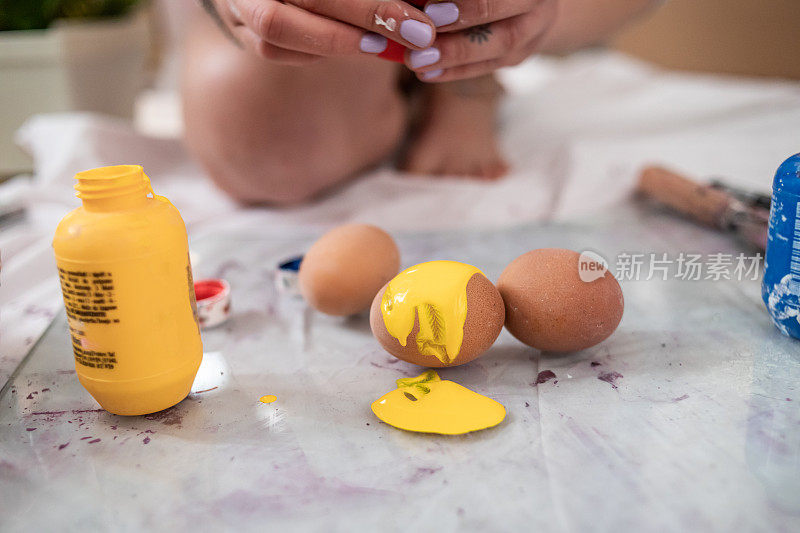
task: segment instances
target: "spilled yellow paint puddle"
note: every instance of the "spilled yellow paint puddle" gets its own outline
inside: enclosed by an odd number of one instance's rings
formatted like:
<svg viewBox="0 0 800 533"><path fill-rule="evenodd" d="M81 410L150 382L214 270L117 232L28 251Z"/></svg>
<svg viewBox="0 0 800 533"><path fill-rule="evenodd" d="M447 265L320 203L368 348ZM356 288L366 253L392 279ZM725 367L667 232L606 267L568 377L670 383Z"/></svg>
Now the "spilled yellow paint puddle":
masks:
<svg viewBox="0 0 800 533"><path fill-rule="evenodd" d="M440 379L437 373L431 370L413 378L397 379L397 389L384 395L372 404L372 410L379 419L388 424L403 430L418 432L456 435L489 428L497 425L505 419L506 412L504 407L496 401L468 389L454 382Z"/></svg>
<svg viewBox="0 0 800 533"><path fill-rule="evenodd" d="M276 401L277 397L274 395L265 395L260 398L259 401L266 404L272 403Z"/></svg>

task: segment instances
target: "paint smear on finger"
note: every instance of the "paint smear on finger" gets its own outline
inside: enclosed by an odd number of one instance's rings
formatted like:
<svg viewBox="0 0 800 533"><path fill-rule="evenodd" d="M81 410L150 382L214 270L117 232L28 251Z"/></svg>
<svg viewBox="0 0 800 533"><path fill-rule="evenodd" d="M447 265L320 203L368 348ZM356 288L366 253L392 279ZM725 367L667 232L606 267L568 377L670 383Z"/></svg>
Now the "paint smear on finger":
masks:
<svg viewBox="0 0 800 533"><path fill-rule="evenodd" d="M378 14L375 14L374 17L376 25L384 27L389 31L395 31L397 24L396 20L391 17L385 20L381 18Z"/></svg>

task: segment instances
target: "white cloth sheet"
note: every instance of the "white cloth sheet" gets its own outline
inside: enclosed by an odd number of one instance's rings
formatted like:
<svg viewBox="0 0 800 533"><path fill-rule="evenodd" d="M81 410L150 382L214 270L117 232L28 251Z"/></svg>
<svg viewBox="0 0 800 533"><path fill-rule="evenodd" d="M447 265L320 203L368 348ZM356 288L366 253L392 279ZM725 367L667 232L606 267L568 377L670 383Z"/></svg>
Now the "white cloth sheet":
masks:
<svg viewBox="0 0 800 533"><path fill-rule="evenodd" d="M670 218L642 215L627 203L639 169L647 163L661 163L694 176L723 176L729 183L768 192L776 165L800 148L800 84L668 73L611 53L590 52L562 60L536 59L502 75L509 92L502 111L502 142L514 170L500 182L410 179L383 167L313 205L289 209L239 208L216 189L176 141L143 137L125 123L93 115L34 116L17 135L35 157L36 175L0 186L2 202L21 201L28 213L26 221L1 228L0 388L61 308L50 241L59 218L78 205L72 190L74 172L108 164L141 163L159 194L169 197L186 219L200 275L225 275L234 283L235 315L229 327L205 334L204 373L216 363L232 370L213 394L193 395L172 411L176 419L115 417L98 411L73 376L63 320L50 332L1 401L0 458L0 510L8 502L8 529L99 528L257 529L266 525L334 531L386 529L431 531L484 530L642 531L692 530L797 531L799 516L797 401L798 360L789 355L797 344L777 334L760 308L757 283L624 283L628 308L620 330L610 341L577 356L541 358L504 334L487 358L445 375L507 404L510 418L496 430L457 440L428 439L391 430L371 418L363 397L387 392L393 379L419 370L388 358L372 343L363 321L338 322L316 317L310 332L297 331L298 314L277 309L268 273L274 260L305 245L325 227L349 221L374 223L398 235L406 262L448 252L481 263L492 279L524 246L593 246L612 254L633 245L712 252L731 245L727 238ZM560 383L530 388L539 370L554 370ZM625 374L618 390L598 377L603 368ZM281 403L275 408L257 404L257 396L276 392ZM97 437L97 444L85 444L82 431ZM665 226L636 229L628 221ZM167 471L173 483L152 483Z"/></svg>
<svg viewBox="0 0 800 533"><path fill-rule="evenodd" d="M800 149L800 83L748 80L666 72L613 53L588 52L563 60L537 58L501 74L509 93L502 111L502 144L512 165L511 175L496 184L454 179L411 179L385 167L366 174L334 195L308 206L286 209L242 209L225 197L190 159L178 141L140 136L126 123L104 117L80 114L34 116L18 133L18 142L34 155L36 169L33 181L18 179L0 187L0 198L7 202L17 198L28 208L28 222L3 230L0 236L3 264L0 298L3 316L0 334L4 346L0 360L0 383L4 381L60 306L49 242L59 218L78 205L72 189L75 172L104 165L136 162L145 166L156 191L172 200L186 220L191 236L224 229L256 227L287 228L300 234L343 222L356 221L373 223L393 232L466 228L497 228L544 220L566 220L589 216L625 201L643 164L661 163L696 176L724 176L730 183L768 191L772 174L782 159Z"/></svg>

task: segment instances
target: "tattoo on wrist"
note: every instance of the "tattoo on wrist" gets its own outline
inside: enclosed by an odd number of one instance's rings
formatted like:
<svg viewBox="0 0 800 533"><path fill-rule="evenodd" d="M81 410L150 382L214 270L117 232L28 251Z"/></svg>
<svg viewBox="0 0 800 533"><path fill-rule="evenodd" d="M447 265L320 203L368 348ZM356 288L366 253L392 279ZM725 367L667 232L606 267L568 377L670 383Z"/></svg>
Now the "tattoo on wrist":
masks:
<svg viewBox="0 0 800 533"><path fill-rule="evenodd" d="M470 41L475 43L480 44L487 42L492 32L489 24L487 23L469 28L465 30L466 35Z"/></svg>
<svg viewBox="0 0 800 533"><path fill-rule="evenodd" d="M230 39L237 47L242 48L242 45L231 31L222 18L213 0L197 0L197 2L214 21L226 37Z"/></svg>

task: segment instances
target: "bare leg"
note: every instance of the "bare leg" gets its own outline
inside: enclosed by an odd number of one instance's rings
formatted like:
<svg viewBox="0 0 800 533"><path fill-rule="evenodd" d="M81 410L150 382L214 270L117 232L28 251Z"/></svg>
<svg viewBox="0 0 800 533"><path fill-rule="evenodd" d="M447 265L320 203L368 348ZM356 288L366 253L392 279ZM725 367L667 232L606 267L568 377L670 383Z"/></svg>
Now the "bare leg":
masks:
<svg viewBox="0 0 800 533"><path fill-rule="evenodd" d="M484 179L496 179L507 173L508 167L497 144L496 127L496 110L503 91L492 75L479 78L447 83L425 85L423 107L424 117L417 132L412 139L408 152L401 167L411 173L430 175L466 176Z"/></svg>
<svg viewBox="0 0 800 533"><path fill-rule="evenodd" d="M406 128L407 104L397 89L399 66L368 57L326 60L302 67L282 66L257 58L235 47L209 20L197 18L189 33L183 79L183 99L187 146L223 190L241 202L289 204L305 201L384 160L400 143Z"/></svg>

